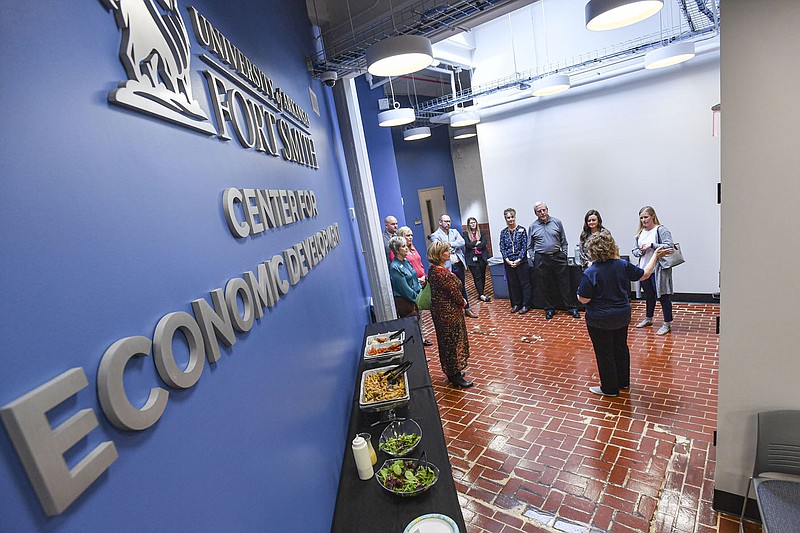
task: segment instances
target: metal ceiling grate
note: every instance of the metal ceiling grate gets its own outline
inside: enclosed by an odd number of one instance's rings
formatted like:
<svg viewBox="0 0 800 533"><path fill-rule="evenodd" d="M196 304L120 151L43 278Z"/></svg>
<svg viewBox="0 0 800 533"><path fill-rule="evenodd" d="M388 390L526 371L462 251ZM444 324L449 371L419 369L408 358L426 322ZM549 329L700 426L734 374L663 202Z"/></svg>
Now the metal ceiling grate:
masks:
<svg viewBox="0 0 800 533"><path fill-rule="evenodd" d="M323 33L322 38L323 50L310 60L312 71L317 74L326 71L336 71L340 76L366 70L365 51L371 45L385 38L400 35L421 35L431 37L441 32L456 29L463 24L494 9L514 3L516 0L421 0L370 24L347 36L332 40Z"/></svg>
<svg viewBox="0 0 800 533"><path fill-rule="evenodd" d="M697 42L715 37L719 31L719 0L676 0L686 19L680 21L671 28L665 28L659 33L643 36L637 39L578 56L564 61L517 73L476 86L466 88L453 94L431 99L419 104L415 109L418 117L431 118L448 108L468 102L474 99L512 89L527 89L529 84L549 75L560 73L578 77L635 57L640 57L651 51L667 45L682 42ZM687 20L692 20L691 24L687 24Z"/></svg>

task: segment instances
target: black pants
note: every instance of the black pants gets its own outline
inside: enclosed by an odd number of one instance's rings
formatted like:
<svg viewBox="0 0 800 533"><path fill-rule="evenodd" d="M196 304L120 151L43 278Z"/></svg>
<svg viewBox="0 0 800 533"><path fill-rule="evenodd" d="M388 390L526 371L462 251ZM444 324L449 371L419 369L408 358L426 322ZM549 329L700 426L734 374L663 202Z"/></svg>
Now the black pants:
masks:
<svg viewBox="0 0 800 533"><path fill-rule="evenodd" d="M511 306L522 307L532 307L532 294L530 280L529 267L525 258L516 268L510 267L506 262L504 264L511 302Z"/></svg>
<svg viewBox="0 0 800 533"><path fill-rule="evenodd" d="M486 260L480 256L476 256L478 261L470 261L469 268L473 278L478 295L485 295L485 276L487 264Z"/></svg>
<svg viewBox="0 0 800 533"><path fill-rule="evenodd" d="M627 342L628 326L613 330L606 330L587 325L587 329L593 345L600 379L602 391L607 394L618 394L620 388L630 386L630 354Z"/></svg>
<svg viewBox="0 0 800 533"><path fill-rule="evenodd" d="M546 310L553 311L562 304L565 310L576 310L575 297L569 294L569 274L566 254L560 253L549 255L538 253L535 256L535 270L537 283L541 286Z"/></svg>
<svg viewBox="0 0 800 533"><path fill-rule="evenodd" d="M469 309L470 306L469 303L466 290L465 275L465 269L463 263L459 261L458 263L452 263L451 269L454 274L458 277L461 282L462 286L462 295L464 299L467 303L465 309Z"/></svg>

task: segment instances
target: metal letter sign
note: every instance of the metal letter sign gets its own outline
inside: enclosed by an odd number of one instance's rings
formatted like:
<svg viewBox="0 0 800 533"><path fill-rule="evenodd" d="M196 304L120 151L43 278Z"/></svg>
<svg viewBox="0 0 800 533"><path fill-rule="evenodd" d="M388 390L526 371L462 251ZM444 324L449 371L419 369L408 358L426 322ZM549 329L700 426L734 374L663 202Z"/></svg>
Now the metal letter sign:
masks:
<svg viewBox="0 0 800 533"><path fill-rule="evenodd" d="M119 55L129 79L108 94L110 102L146 113L208 134L216 133L206 114L192 94L190 74L190 45L186 27L180 13L177 0L100 0L105 7L114 11L117 25L122 31Z"/></svg>

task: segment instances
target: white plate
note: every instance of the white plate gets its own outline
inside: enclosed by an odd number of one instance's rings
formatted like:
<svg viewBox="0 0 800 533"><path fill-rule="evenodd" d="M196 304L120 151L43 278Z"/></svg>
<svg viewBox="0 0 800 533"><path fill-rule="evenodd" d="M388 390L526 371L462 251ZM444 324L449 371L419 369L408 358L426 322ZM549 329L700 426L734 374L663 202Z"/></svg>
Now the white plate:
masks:
<svg viewBox="0 0 800 533"><path fill-rule="evenodd" d="M460 533L457 525L452 519L445 515L439 514L426 514L414 519L405 529L403 533Z"/></svg>

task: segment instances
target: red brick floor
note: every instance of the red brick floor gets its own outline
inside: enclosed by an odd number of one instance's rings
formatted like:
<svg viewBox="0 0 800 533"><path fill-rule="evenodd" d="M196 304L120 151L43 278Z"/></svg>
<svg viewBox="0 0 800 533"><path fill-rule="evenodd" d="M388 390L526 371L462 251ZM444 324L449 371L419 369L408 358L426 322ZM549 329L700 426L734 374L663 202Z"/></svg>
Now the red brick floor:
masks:
<svg viewBox="0 0 800 533"><path fill-rule="evenodd" d="M509 300L477 301L469 274L470 300L481 317L467 320L471 354L466 375L476 383L472 389L458 390L449 385L439 365L432 320L424 318L425 335L435 342L426 352L465 520L470 532L659 533L738 532L738 520L712 511L714 464L713 432L716 426L718 337L714 331L718 306L707 304L676 304L672 333L662 337L654 335L661 322L658 308L655 327L630 330L632 385L614 399L588 393L587 386L599 384L594 355L584 322L561 312L547 322L541 309L522 316L510 313ZM634 320L644 316L643 302L633 302ZM748 524L747 533L761 531L757 524Z"/></svg>

